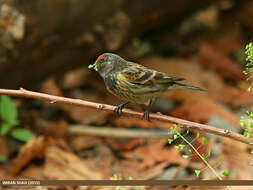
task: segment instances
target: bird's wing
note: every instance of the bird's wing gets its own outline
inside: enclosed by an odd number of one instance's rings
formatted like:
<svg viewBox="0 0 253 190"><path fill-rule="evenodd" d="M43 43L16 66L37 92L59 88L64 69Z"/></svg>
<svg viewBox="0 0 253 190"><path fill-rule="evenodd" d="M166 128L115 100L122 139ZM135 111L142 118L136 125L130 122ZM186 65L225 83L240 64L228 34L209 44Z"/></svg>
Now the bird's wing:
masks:
<svg viewBox="0 0 253 190"><path fill-rule="evenodd" d="M118 79L121 80L126 80L131 83L134 84L151 84L149 83L155 84L159 84L168 83L185 80L184 78L178 78L170 76L164 73L149 69L145 67L140 65L134 64L133 66L131 65L125 69L121 71L118 75Z"/></svg>

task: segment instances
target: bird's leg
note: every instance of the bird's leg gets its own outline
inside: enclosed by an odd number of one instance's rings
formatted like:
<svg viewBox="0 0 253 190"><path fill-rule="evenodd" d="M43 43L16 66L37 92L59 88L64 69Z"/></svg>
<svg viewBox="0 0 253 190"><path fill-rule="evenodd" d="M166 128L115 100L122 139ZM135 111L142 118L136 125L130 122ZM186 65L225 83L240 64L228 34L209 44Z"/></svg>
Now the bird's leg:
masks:
<svg viewBox="0 0 253 190"><path fill-rule="evenodd" d="M144 119L144 118L148 121L150 122L149 114L149 110L147 109L145 110L144 111L144 112L142 116L142 119Z"/></svg>
<svg viewBox="0 0 253 190"><path fill-rule="evenodd" d="M148 108L146 109L144 109L144 114L143 112L142 119L146 118L145 119L150 122L149 113L150 112L149 109L152 103L152 99L151 97L149 101Z"/></svg>
<svg viewBox="0 0 253 190"><path fill-rule="evenodd" d="M117 106L114 110L115 113L119 116L123 115L122 114L122 109L130 102L127 102L123 103Z"/></svg>

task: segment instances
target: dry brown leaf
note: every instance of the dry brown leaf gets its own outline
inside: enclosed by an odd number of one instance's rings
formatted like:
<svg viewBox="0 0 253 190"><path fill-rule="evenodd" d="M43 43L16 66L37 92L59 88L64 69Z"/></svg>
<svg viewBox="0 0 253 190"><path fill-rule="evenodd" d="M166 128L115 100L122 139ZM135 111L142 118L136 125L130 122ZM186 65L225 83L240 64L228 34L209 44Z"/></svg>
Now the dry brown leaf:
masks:
<svg viewBox="0 0 253 190"><path fill-rule="evenodd" d="M253 178L253 157L251 153L250 152L250 148L247 144L239 143L230 139L226 138L222 138L221 140L222 146L221 145L222 151L222 166L224 170L230 170L230 176L228 176L232 179L241 180L252 180Z"/></svg>
<svg viewBox="0 0 253 190"><path fill-rule="evenodd" d="M140 161L132 159L122 159L124 160L119 160L119 168L117 172L117 173L125 175L123 176L127 178L130 176L134 178L135 179L142 179L140 178L139 177L144 170L143 169L140 165Z"/></svg>
<svg viewBox="0 0 253 190"><path fill-rule="evenodd" d="M56 142L55 140L49 137L50 138L43 137L45 136L41 136L37 137L35 136L30 140L23 146L16 159L15 158L14 166L10 175L10 177L12 177L18 174L22 168L26 166L29 162L35 158L42 158L47 147L52 144L55 144Z"/></svg>
<svg viewBox="0 0 253 190"><path fill-rule="evenodd" d="M96 169L96 171L101 171L99 172L103 173L104 179L111 179L109 178L113 176L113 174L118 173L119 169L118 160L115 156L112 150L105 144L103 144L96 146L95 149L90 150L92 151L90 157L89 154L85 160L84 160L86 164L90 166L92 168Z"/></svg>
<svg viewBox="0 0 253 190"><path fill-rule="evenodd" d="M147 141L143 138L139 138L127 139L127 140L122 142L122 140L113 138L106 138L105 140L113 149L114 150L124 151L125 150L130 150L137 146L145 143Z"/></svg>
<svg viewBox="0 0 253 190"><path fill-rule="evenodd" d="M218 104L217 104L210 99L198 99L200 100L195 100L181 105L174 110L171 114L176 117L192 121L199 123L206 123L209 119L211 115L215 114L228 121L234 126L238 127L238 129L240 129L239 120L240 119L236 116L230 111L223 106Z"/></svg>
<svg viewBox="0 0 253 190"><path fill-rule="evenodd" d="M245 82L241 82L238 86L237 88L230 86L224 86L220 93L220 97L221 101L228 105L233 106L231 107L235 108L252 105L253 103L253 93L248 91L249 84Z"/></svg>
<svg viewBox="0 0 253 190"><path fill-rule="evenodd" d="M70 145L73 150L77 152L81 151L81 150L93 147L102 143L103 143L102 139L100 137L92 136L85 136L81 135L83 136L73 136L70 141Z"/></svg>
<svg viewBox="0 0 253 190"><path fill-rule="evenodd" d="M160 163L150 168L144 170L140 173L139 174L137 179L147 180L150 179L154 178L158 176L164 172L164 168L169 165L167 164L169 163L163 162L161 163Z"/></svg>
<svg viewBox="0 0 253 190"><path fill-rule="evenodd" d="M93 180L98 180L103 179L103 177L100 172L97 172L93 169L88 166L84 161L74 154L70 152L67 152L63 150L56 146L51 146L47 148L45 155L46 160L45 161L44 175L48 178L50 179L65 180Z"/></svg>
<svg viewBox="0 0 253 190"><path fill-rule="evenodd" d="M244 79L245 79L245 77L242 73L242 69L240 68L238 64L237 64L225 54L222 54L222 52L216 49L210 45L205 43L201 45L199 55L200 59L200 63L202 63L205 67L216 70L220 75L227 79L233 80Z"/></svg>
<svg viewBox="0 0 253 190"><path fill-rule="evenodd" d="M43 173L43 167L41 164L40 166L34 165L29 165L29 167L25 169L25 170L21 172L19 176L21 176L27 179L34 179L41 180L46 179Z"/></svg>
<svg viewBox="0 0 253 190"><path fill-rule="evenodd" d="M196 150L198 150L198 153L201 155L207 155L208 153L207 144L205 144L203 143L201 138L196 138L198 139L194 140L195 141L191 143ZM191 157L191 160L196 161L202 161L202 158L196 154L197 153L193 151L193 153ZM201 132L201 136L203 136L204 138L204 136Z"/></svg>
<svg viewBox="0 0 253 190"><path fill-rule="evenodd" d="M139 160L140 162L140 168L145 169L143 168L148 168L152 167L158 163L163 163L161 162L169 163L173 163L178 164L182 166L186 166L188 162L188 160L183 158L174 148L168 148L164 145L168 142L167 139L161 139L159 140L151 140L145 145L141 146L137 148L133 151L130 151L120 152L120 155L128 159Z"/></svg>
<svg viewBox="0 0 253 190"><path fill-rule="evenodd" d="M68 132L68 123L64 120L63 119L54 121L48 121L36 118L34 119L36 119L35 123L35 127L41 135L42 134L46 136L51 136L57 138L62 138L66 136Z"/></svg>

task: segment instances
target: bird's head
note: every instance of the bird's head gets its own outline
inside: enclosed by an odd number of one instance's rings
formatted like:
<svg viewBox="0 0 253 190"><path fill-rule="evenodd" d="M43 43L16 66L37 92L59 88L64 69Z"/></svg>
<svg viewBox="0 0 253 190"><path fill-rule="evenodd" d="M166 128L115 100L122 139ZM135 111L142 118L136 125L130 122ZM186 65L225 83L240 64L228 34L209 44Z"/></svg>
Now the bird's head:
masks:
<svg viewBox="0 0 253 190"><path fill-rule="evenodd" d="M99 72L99 73L103 78L108 73L115 70L115 69L120 67L118 67L126 61L121 58L121 57L115 54L111 53L104 53L98 57L93 65L89 65L88 69L89 68L90 69L92 68Z"/></svg>

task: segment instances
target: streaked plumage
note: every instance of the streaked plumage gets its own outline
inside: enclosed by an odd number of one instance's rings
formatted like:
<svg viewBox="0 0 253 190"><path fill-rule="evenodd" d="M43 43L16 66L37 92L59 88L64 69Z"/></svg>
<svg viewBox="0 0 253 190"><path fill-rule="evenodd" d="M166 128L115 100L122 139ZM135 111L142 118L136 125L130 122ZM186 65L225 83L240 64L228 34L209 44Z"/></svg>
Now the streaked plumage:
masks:
<svg viewBox="0 0 253 190"><path fill-rule="evenodd" d="M98 57L96 61L93 66L99 73L103 78L106 86L109 91L113 94L117 96L126 101L135 102L133 103L149 105L152 100L156 96L161 93L169 90L180 89L188 89L204 91L197 87L192 86L179 83L180 81L184 81L186 79L182 78L172 77L165 73L150 69L136 63L130 62L125 60L119 56L115 54L109 53L104 53Z"/></svg>

